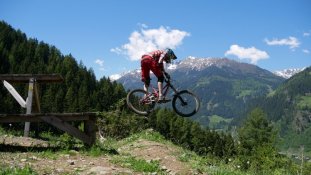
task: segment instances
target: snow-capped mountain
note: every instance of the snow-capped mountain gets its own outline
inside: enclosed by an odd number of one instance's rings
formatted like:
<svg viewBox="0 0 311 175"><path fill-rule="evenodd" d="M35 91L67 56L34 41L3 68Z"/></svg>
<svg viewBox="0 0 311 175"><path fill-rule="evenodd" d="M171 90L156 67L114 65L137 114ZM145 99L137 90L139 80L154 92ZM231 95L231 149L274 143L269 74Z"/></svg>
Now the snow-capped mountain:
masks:
<svg viewBox="0 0 311 175"><path fill-rule="evenodd" d="M211 66L216 66L220 68L224 66L228 66L233 63L235 63L236 62L225 58L197 58L190 56L189 57L181 61L176 64L175 69L179 68L188 69L199 71Z"/></svg>
<svg viewBox="0 0 311 175"><path fill-rule="evenodd" d="M300 72L304 70L306 68L292 68L290 69L286 69L279 71L272 72L276 75L287 79Z"/></svg>
<svg viewBox="0 0 311 175"><path fill-rule="evenodd" d="M109 76L110 80L112 81L116 81L125 76L131 76L136 77L136 78L140 75L141 71L140 69L134 69L136 70L127 71L120 74L116 74Z"/></svg>
<svg viewBox="0 0 311 175"><path fill-rule="evenodd" d="M177 70L182 70L187 71L191 70L196 71L200 71L207 68L207 67L214 66L219 67L217 68L229 67L236 68L234 69L250 70L249 64L245 63L241 63L236 61L225 58L198 58L191 56L189 56L189 57L185 59L180 61L176 61L171 64L169 64L165 65L166 70L171 73ZM294 75L295 74L300 72L304 70L306 68L293 68L289 69L285 69L280 71L277 71L271 72L278 76L287 79ZM140 74L141 73L139 69L135 69L137 70L128 71L121 74L116 74L109 77L112 81L116 81L123 77L128 77L128 76L132 77L139 78Z"/></svg>
<svg viewBox="0 0 311 175"><path fill-rule="evenodd" d="M165 64L165 70L168 72L173 72L177 70L187 70L187 71L191 70L196 71L200 71L207 68L207 67L214 66L218 67L219 68L232 66L231 67L237 66L240 67L244 64L247 64L245 63L239 63L235 61L227 59L228 58L197 58L190 56L189 57L183 60L174 62L171 64ZM109 77L112 81L116 81L123 77L129 77L127 76L133 77L133 76L137 78L140 74L141 73L139 69L135 69L137 70L128 71L121 74L116 74Z"/></svg>

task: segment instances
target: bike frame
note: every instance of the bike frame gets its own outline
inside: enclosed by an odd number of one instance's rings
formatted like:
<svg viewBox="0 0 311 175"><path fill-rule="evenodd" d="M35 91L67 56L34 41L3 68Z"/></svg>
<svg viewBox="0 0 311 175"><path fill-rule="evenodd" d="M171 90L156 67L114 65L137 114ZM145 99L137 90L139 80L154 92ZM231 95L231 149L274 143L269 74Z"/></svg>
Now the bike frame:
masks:
<svg viewBox="0 0 311 175"><path fill-rule="evenodd" d="M172 96L172 100L163 98L165 99L159 101L159 95L158 88L155 88L154 84L152 84L148 87L152 90L147 91L144 89L135 89L129 92L127 96L127 103L130 109L131 109L136 113L142 115L147 115L154 110L156 104L160 103L164 103L171 102L174 111L178 114L184 117L188 117L194 115L198 110L200 105L197 97L191 92L187 90L183 90L179 91L171 84L171 80L169 75L164 72L164 83L162 87L163 95L165 98L168 94L171 87L173 92ZM195 103L188 108L187 106L190 101L190 104ZM185 110L189 112L184 111L183 106L186 106Z"/></svg>
<svg viewBox="0 0 311 175"><path fill-rule="evenodd" d="M166 97L168 93L170 88L174 91L174 95L176 95L179 91L170 83L170 79L168 78L164 75L165 80L164 78L164 80L165 84L162 89L163 96ZM158 91L158 89L151 85L150 86L152 90L152 93L149 94L155 94L157 98L159 96Z"/></svg>

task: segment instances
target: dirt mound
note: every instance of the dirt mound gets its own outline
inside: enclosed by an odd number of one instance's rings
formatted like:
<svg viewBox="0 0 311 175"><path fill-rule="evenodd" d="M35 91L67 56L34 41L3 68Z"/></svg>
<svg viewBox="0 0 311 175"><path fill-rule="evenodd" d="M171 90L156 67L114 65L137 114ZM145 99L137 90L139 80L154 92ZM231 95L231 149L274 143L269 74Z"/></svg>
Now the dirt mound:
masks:
<svg viewBox="0 0 311 175"><path fill-rule="evenodd" d="M193 173L189 166L184 162L181 162L176 155L178 155L178 150L162 143L160 143L141 139L134 143L120 148L119 151L125 154L129 154L136 157L144 159L148 162L151 161L159 161L160 164L162 169L164 169L171 174L191 174Z"/></svg>
<svg viewBox="0 0 311 175"><path fill-rule="evenodd" d="M21 167L30 166L32 169L40 174L144 174L144 172L137 172L128 167L113 163L113 155L102 155L98 157L89 156L74 150L65 153L59 152L49 152L48 149L49 144L45 141L30 138L7 136L2 136L0 139L1 148L0 153L0 159L3 160L0 164L1 165L13 167ZM199 174L194 171L191 168L186 162L179 160L178 155L180 155L178 149L164 143L161 143L144 139L140 139L127 144L123 144L121 147L117 148L118 156L127 156L129 155L136 158L145 160L146 162L157 161L161 169L161 173L168 174ZM19 146L34 147L39 146L48 148L44 151L31 151L22 152L16 151L14 152L6 150L6 146L13 146L12 145ZM148 174L157 174L156 172Z"/></svg>

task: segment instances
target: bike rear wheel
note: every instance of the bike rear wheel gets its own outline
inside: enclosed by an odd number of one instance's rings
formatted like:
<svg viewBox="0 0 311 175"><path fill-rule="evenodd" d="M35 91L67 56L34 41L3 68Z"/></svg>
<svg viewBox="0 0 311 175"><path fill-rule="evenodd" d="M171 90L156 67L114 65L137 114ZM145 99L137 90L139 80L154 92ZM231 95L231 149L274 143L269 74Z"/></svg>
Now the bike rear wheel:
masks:
<svg viewBox="0 0 311 175"><path fill-rule="evenodd" d="M127 104L130 109L134 112L140 115L148 115L154 109L156 102L156 100L151 93L149 93L146 91L142 89L136 89L131 91L130 91L127 96Z"/></svg>
<svg viewBox="0 0 311 175"><path fill-rule="evenodd" d="M174 111L179 115L183 117L189 117L193 115L198 112L199 108L200 108L200 104L199 100L196 95L191 92L187 90L183 90L176 94L173 99L172 104Z"/></svg>

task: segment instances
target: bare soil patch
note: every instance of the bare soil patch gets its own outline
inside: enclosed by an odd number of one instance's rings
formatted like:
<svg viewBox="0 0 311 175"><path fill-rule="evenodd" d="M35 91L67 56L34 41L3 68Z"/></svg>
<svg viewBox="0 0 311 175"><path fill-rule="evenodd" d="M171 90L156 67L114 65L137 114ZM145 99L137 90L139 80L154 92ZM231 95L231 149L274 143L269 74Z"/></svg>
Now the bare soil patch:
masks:
<svg viewBox="0 0 311 175"><path fill-rule="evenodd" d="M176 149L162 143L161 143L141 139L136 142L132 144L128 145L125 146L119 149L121 153L122 152L133 156L144 159L147 161L159 161L160 164L162 169L166 169L169 174L193 174L193 172L188 164L185 162L180 161L177 156L179 151Z"/></svg>
<svg viewBox="0 0 311 175"><path fill-rule="evenodd" d="M96 174L145 174L141 172L136 172L130 169L113 164L110 160L112 159L111 155L104 155L97 157L89 156L73 150L63 154L58 152L51 156L46 156L43 151L34 151L39 147L48 150L50 145L45 141L31 138L7 136L0 136L0 158L2 161L0 165L3 165L13 167L22 167L29 166L34 170L40 174ZM127 144L119 148L118 151L120 155L130 155L137 158L146 160L147 162L152 161L158 161L162 169L168 174L197 174L186 162L182 162L178 157L179 150L171 146L153 141L140 139L132 143ZM15 151L5 149L8 147L13 147L11 146L25 147L31 151Z"/></svg>

